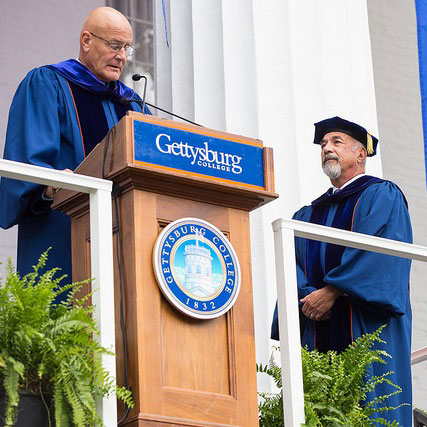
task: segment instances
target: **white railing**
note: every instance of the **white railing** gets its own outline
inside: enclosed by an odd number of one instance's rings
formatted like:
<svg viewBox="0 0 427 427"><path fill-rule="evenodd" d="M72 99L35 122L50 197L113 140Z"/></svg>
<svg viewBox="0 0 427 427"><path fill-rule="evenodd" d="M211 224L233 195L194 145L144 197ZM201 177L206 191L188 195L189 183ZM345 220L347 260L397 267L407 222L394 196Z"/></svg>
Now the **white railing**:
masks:
<svg viewBox="0 0 427 427"><path fill-rule="evenodd" d="M427 262L427 247L420 246L319 225L288 219L278 219L272 223L274 234L279 321L282 374L283 394L285 423L286 427L298 427L305 422L302 372L300 344L299 318L296 273L296 268L294 238L299 237L361 249L420 261ZM413 353L411 359L412 364L427 360L427 349L423 348Z"/></svg>
<svg viewBox="0 0 427 427"><path fill-rule="evenodd" d="M414 365L422 362L427 361L427 347L423 347L423 348L416 350L411 353L411 365Z"/></svg>
<svg viewBox="0 0 427 427"><path fill-rule="evenodd" d="M91 253L91 276L94 280L91 287L96 290L93 294L92 300L95 307L94 315L100 330L99 342L102 346L109 349L114 353L115 349L114 310L113 254L112 235L112 213L111 198L112 182L87 176L0 159L0 176L21 180L90 194L90 231ZM117 427L117 421L116 396L112 395L97 402L97 410L106 427ZM102 361L105 368L114 379L116 375L115 356L105 355Z"/></svg>

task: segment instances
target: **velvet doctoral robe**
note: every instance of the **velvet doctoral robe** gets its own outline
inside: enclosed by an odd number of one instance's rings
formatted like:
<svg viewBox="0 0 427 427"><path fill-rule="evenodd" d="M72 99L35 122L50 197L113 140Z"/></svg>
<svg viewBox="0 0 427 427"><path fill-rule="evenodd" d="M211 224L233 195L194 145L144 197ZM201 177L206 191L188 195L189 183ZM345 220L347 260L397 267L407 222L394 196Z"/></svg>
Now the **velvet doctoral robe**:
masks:
<svg viewBox="0 0 427 427"><path fill-rule="evenodd" d="M29 72L17 89L10 110L4 155L5 159L61 170L68 168L74 170L91 150L95 147L128 110L141 111L141 104L136 102L121 102L124 100L141 100L134 91L118 81L106 84L98 79L82 64L76 60L69 60L57 64L36 68ZM2 178L0 185L0 226L6 229L18 223L18 240L17 269L22 276L31 271L42 252L51 247L47 268L61 267L61 273L69 275L67 281L71 281L71 256L70 223L69 218L63 213L51 210L51 201L44 197L44 186L32 183Z"/></svg>
<svg viewBox="0 0 427 427"><path fill-rule="evenodd" d="M386 344L376 344L376 348L384 349L392 358L385 358L387 364L374 363L370 369L370 374L379 375L389 371L395 371L389 378L402 388L402 392L387 399L380 406L397 406L403 403L412 403L412 391L410 362L412 317L409 294L409 279L411 260L319 242L295 238L296 249L298 295L299 299L327 285L333 285L345 294L337 299L331 311L330 321L316 321L306 318L300 309L301 343L311 350L316 348L320 351L335 350L340 352L361 335L375 331L382 325L387 324L381 335ZM294 219L405 242L412 242L412 231L406 201L402 193L395 184L368 176L362 176L339 192L334 194L330 191L296 213ZM384 412L378 415L390 420L396 419L401 426L410 427L412 422L411 406L403 406L396 410ZM368 400L393 392L394 388L385 383L377 386L374 392L368 396ZM272 338L278 339L277 306L272 328Z"/></svg>

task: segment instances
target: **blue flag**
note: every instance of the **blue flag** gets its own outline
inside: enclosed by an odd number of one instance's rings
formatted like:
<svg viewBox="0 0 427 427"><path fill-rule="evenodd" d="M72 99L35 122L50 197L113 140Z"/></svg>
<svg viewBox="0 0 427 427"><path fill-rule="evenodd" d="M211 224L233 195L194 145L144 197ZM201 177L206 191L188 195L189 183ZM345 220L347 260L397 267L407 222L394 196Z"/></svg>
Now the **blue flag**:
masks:
<svg viewBox="0 0 427 427"><path fill-rule="evenodd" d="M426 173L427 175L427 0L415 0L417 21L418 48L419 58L420 86L422 105L422 115L424 139L424 150Z"/></svg>

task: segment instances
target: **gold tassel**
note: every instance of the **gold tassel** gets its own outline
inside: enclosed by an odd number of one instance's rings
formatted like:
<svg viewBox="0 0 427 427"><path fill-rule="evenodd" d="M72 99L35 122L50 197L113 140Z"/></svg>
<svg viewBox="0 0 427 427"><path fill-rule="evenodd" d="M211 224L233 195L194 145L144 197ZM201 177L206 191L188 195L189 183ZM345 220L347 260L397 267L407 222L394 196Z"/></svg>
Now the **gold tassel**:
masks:
<svg viewBox="0 0 427 427"><path fill-rule="evenodd" d="M374 152L373 146L373 142L372 137L368 131L367 134L367 153L368 155L372 155Z"/></svg>

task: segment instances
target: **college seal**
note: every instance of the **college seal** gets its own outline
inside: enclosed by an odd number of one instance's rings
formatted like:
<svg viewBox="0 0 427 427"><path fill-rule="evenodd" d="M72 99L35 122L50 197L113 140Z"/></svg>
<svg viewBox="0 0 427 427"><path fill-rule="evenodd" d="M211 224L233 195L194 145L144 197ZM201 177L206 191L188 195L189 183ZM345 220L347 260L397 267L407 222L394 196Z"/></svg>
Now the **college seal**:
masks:
<svg viewBox="0 0 427 427"><path fill-rule="evenodd" d="M156 241L153 252L153 265L157 281L161 290L170 303L183 313L194 318L203 319L210 319L220 316L228 311L233 305L237 299L240 287L240 266L234 250L231 244L221 231L211 224L203 220L195 218L183 218L169 224L160 234Z"/></svg>

